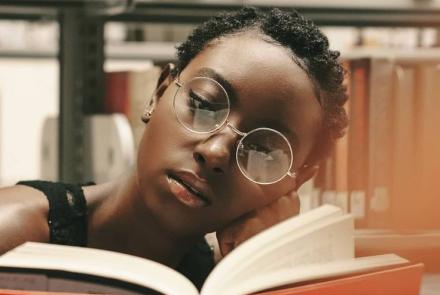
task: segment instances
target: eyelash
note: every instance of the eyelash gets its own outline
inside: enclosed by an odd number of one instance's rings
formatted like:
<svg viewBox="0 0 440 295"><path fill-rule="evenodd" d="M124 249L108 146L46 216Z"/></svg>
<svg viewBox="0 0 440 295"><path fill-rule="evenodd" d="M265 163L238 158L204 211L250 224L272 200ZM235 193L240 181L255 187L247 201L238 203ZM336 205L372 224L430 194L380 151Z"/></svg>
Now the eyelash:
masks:
<svg viewBox="0 0 440 295"><path fill-rule="evenodd" d="M207 100L197 94L191 90L189 92L189 102L191 106L192 107L196 107L196 105L195 101L196 101L201 105L197 107L201 107L202 109L213 110L212 104Z"/></svg>

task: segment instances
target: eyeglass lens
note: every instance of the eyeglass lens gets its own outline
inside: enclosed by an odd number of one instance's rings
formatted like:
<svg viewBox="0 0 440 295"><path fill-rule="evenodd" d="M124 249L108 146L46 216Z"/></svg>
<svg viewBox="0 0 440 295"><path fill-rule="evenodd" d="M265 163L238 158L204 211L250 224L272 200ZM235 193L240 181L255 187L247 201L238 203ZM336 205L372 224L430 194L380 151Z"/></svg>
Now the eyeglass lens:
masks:
<svg viewBox="0 0 440 295"><path fill-rule="evenodd" d="M174 107L178 120L189 130L197 132L211 132L221 126L227 119L229 112L229 100L227 94L219 84L213 80L199 77L192 79L189 83L185 83L177 92L174 101Z"/></svg>
<svg viewBox="0 0 440 295"><path fill-rule="evenodd" d="M252 131L242 138L237 149L237 162L240 169L246 177L258 183L268 184L276 182L282 179L290 169L291 163L291 150L288 141L280 134L270 129L260 128Z"/></svg>
<svg viewBox="0 0 440 295"><path fill-rule="evenodd" d="M262 184L266 184L273 183L282 179L288 172L291 167L292 159L292 151L289 142L281 133L269 128L257 128L245 135L240 141L237 148L236 155L238 166L242 173L250 180ZM230 110L230 102L227 94L218 82L208 78L198 77L192 79L177 90L174 100L174 108L178 121L187 129L193 132L202 133L207 133L212 132L222 127L225 123L228 117Z"/></svg>

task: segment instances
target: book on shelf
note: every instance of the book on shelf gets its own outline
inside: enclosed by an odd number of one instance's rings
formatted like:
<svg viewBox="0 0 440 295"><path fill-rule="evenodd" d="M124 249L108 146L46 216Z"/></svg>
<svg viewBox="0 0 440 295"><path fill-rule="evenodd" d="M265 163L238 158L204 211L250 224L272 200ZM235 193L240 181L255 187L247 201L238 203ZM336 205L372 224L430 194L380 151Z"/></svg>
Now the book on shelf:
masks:
<svg viewBox="0 0 440 295"><path fill-rule="evenodd" d="M334 147L330 150L328 154L324 159L320 161L318 173L314 178L314 183L315 192L318 196L318 202L320 205L327 204L338 206L345 212L349 212L350 204L348 188L348 137L346 133L345 135L336 141ZM348 96L350 96L351 89L350 80L351 82L350 75L344 75L344 85L347 89ZM349 118L350 106L350 101L348 100L343 107ZM343 65L344 69L348 69L350 65L348 61L343 61ZM343 131L347 133L348 129Z"/></svg>
<svg viewBox="0 0 440 295"><path fill-rule="evenodd" d="M376 58L369 58L367 61L369 69L369 95L367 100L368 106L368 147L368 156L367 188L366 186L368 212L365 227L372 228L386 228L390 226L391 184L391 164L390 160L392 155L393 102L392 89L392 83L384 83L384 81L390 81L394 68L394 63L392 59L385 57L380 57Z"/></svg>
<svg viewBox="0 0 440 295"><path fill-rule="evenodd" d="M334 185L335 184L334 177L335 176L333 172L334 164L333 166L334 160L332 152L326 158L321 161L320 168L322 171L321 178L322 176L322 184L321 188L320 197L321 204L325 204L336 205L336 193Z"/></svg>
<svg viewBox="0 0 440 295"><path fill-rule="evenodd" d="M322 195L325 188L325 180L326 166L325 168L326 163L326 159L321 159L319 163L319 168L316 174L313 178L313 184L312 194L311 196L312 198L311 203L315 206L310 208L316 208L323 204L322 199Z"/></svg>
<svg viewBox="0 0 440 295"><path fill-rule="evenodd" d="M346 138L340 139L336 144L334 151L322 167L322 173L316 179L317 186L321 191L321 203L333 203L345 208L344 193L348 189L348 212L354 215L356 228L411 230L432 230L440 228L440 222L436 209L440 203L440 188L435 182L440 172L440 137L437 129L440 123L440 49L435 50L414 50L408 51L386 50L373 50L354 52L344 57L345 67L349 69L346 81L350 95L347 110L349 114L349 126ZM329 164L335 168L328 170Z"/></svg>
<svg viewBox="0 0 440 295"><path fill-rule="evenodd" d="M440 190L437 181L440 170L440 139L438 128L440 121L440 50L433 55L420 54L415 56L410 55L399 58L396 62L395 77L396 91L393 123L395 127L393 141L394 146L393 159L393 202L391 207L393 227L402 230L432 230L440 228L440 221L437 208L440 204Z"/></svg>
<svg viewBox="0 0 440 295"><path fill-rule="evenodd" d="M395 229L401 231L438 229L440 224L435 207L439 204L440 191L435 183L435 179L440 171L440 158L437 153L440 149L438 131L432 126L438 126L440 114L440 102L437 97L440 92L440 51L389 52L378 52L369 55L370 72L369 121L368 203L369 213L366 227L378 229Z"/></svg>
<svg viewBox="0 0 440 295"><path fill-rule="evenodd" d="M349 206L348 183L348 137L344 136L337 141L334 148L332 155L333 161L332 160L333 168L332 170L335 194L335 202L334 204L342 208L345 213L349 212ZM344 106L347 113L349 112L349 105L348 103Z"/></svg>
<svg viewBox="0 0 440 295"><path fill-rule="evenodd" d="M408 260L393 254L363 257L354 257L354 224L352 215L342 213L340 208L330 205L325 205L280 223L244 242L222 260L218 264L207 278L200 292L207 295L224 294L247 294L259 292L277 292L284 289L295 292L296 288L322 288L322 284L332 285L336 284L342 295L354 289L352 281L367 282L371 285L406 280L408 292L401 294L418 295L423 266L410 264ZM95 249L35 243L30 242L19 246L0 257L0 289L22 289L39 291L120 294L143 294L153 291L166 294L199 294L197 288L185 277L171 268L149 260L124 254ZM409 276L407 267L413 270ZM295 294L313 294L300 292ZM363 282L357 285L360 289Z"/></svg>
<svg viewBox="0 0 440 295"><path fill-rule="evenodd" d="M352 98L350 102L350 118L348 132L348 152L347 175L347 185L349 193L350 212L355 216L356 228L365 227L367 223L369 211L368 204L368 193L367 189L368 179L368 153L369 131L368 127L369 99L369 91L370 67L367 59L350 60L350 86Z"/></svg>
<svg viewBox="0 0 440 295"><path fill-rule="evenodd" d="M129 82L129 71L116 71L114 72L109 72L105 73L105 93L104 108L106 113L119 113L128 114L130 105Z"/></svg>
<svg viewBox="0 0 440 295"><path fill-rule="evenodd" d="M394 72L393 95L394 105L393 126L394 124L393 137L392 170L392 182L393 204L391 204L391 216L393 225L399 228L404 228L411 227L408 221L415 218L413 209L416 204L408 197L416 195L416 189L413 183L413 169L415 162L414 150L416 143L414 142L415 136L415 113L416 81L417 70L413 65L398 63L395 67Z"/></svg>
<svg viewBox="0 0 440 295"><path fill-rule="evenodd" d="M423 196L423 202L419 203L418 211L423 213L419 214L420 221L423 227L434 229L440 229L440 218L438 218L438 210L436 210L440 205L440 188L437 184L438 178L440 174L440 139L438 127L440 123L440 52L439 57L434 61L430 61L422 65L419 74L420 85L416 108L417 115L416 152L416 164L414 172L417 180L415 184L418 189L417 195Z"/></svg>

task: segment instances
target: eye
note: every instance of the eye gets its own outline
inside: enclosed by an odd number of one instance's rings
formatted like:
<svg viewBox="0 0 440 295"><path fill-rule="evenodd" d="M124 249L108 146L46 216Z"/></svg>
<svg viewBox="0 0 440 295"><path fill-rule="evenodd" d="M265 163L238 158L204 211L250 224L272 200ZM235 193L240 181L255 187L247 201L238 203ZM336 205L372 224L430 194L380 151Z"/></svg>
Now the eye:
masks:
<svg viewBox="0 0 440 295"><path fill-rule="evenodd" d="M204 109L202 110L214 111L214 105L208 100L191 89L189 91L189 98L188 100L191 107L191 108Z"/></svg>
<svg viewBox="0 0 440 295"><path fill-rule="evenodd" d="M249 150L252 150L268 154L269 153L274 149L270 146L267 146L263 144L259 143L248 143L246 148Z"/></svg>

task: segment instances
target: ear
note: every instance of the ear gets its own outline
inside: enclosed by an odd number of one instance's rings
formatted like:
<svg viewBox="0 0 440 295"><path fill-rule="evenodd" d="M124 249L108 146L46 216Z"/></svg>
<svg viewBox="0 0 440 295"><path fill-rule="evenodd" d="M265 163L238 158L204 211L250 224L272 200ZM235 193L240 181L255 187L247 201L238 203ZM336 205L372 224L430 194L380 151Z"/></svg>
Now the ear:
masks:
<svg viewBox="0 0 440 295"><path fill-rule="evenodd" d="M296 189L299 189L301 186L303 184L312 178L316 175L319 169L319 166L317 165L307 166L309 165L303 165L296 174Z"/></svg>
<svg viewBox="0 0 440 295"><path fill-rule="evenodd" d="M174 80L174 70L175 66L171 63L169 63L163 67L160 75L156 85L156 88L150 100L147 104L142 115L142 121L146 123L149 121L160 98L168 87Z"/></svg>

